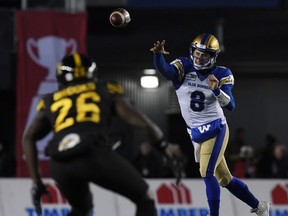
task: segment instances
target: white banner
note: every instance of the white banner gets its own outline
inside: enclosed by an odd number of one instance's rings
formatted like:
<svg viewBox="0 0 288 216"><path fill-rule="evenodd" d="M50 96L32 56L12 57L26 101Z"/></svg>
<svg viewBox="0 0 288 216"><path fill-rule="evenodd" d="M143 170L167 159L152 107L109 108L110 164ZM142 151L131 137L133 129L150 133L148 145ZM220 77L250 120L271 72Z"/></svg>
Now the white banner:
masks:
<svg viewBox="0 0 288 216"><path fill-rule="evenodd" d="M208 205L206 201L204 181L200 180L184 180L179 187L176 186L174 180L161 179L157 180L147 180L150 186L155 198L157 206L157 216L207 216L208 212ZM30 195L31 179L21 179L17 178L9 179L0 179L0 216L37 216L32 205ZM288 216L288 181L282 180L245 180L248 186L258 199L270 201L272 205L270 216ZM93 216L135 216L135 205L130 201L123 197L91 184L91 189L94 200L94 207ZM60 192L53 180L49 179L43 179L50 192L52 198L49 203L46 197L43 200L43 216L66 216L70 208L67 202ZM221 194L221 205L220 216L245 216L250 215L250 207L230 194L228 190L222 187Z"/></svg>

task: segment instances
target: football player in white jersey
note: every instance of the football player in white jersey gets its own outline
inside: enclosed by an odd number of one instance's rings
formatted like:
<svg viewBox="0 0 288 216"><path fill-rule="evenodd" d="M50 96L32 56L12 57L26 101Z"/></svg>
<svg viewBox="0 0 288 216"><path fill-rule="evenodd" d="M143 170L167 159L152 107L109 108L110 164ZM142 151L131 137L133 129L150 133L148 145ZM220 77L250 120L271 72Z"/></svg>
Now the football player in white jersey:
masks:
<svg viewBox="0 0 288 216"><path fill-rule="evenodd" d="M166 62L164 55L169 54L164 48L165 40L156 42L150 50L154 53L154 63L155 67L164 77L172 82L176 92L181 111L182 116L186 123L188 132L194 146L195 160L200 163L200 173L206 185L206 194L210 212L210 216L219 216L220 200L220 186L227 188L231 193L241 200L246 203L252 208L251 212L255 212L259 216L269 216L270 203L265 201L259 201L250 191L245 183L239 179L231 175L225 160L224 154L229 138L229 129L223 111L223 107L231 111L235 108L235 103L232 92L234 81L233 75L229 68L216 65L216 59L221 50L217 39L214 35L207 33L202 33L193 40L190 46L190 57L180 57L170 63Z"/></svg>

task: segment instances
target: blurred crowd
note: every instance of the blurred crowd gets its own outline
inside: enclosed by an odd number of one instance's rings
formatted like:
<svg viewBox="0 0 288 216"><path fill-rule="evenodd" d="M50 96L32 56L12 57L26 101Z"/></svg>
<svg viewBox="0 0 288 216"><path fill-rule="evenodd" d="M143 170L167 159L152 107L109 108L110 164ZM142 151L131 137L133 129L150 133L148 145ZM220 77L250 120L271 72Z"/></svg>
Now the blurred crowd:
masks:
<svg viewBox="0 0 288 216"><path fill-rule="evenodd" d="M246 178L283 179L288 178L288 153L286 145L279 142L275 136L271 134L267 134L264 138L264 144L258 149L246 140L244 128L237 128L231 136L225 155L228 165L233 175L242 178ZM182 145L175 145L178 153L174 161L168 160L166 156L157 151L151 143L145 142L139 143L139 145L133 158L131 155L127 158L137 169L144 178L172 178L176 175L181 175L182 178L195 178L200 177L199 172L197 175L197 165L194 161L194 159L189 159L186 153L181 149ZM16 177L15 172L16 166L15 157L7 148L4 144L0 142L0 177ZM122 154L125 158L128 154L119 149L119 154ZM190 172L191 166L193 170L193 176L191 176Z"/></svg>
<svg viewBox="0 0 288 216"><path fill-rule="evenodd" d="M225 156L229 167L233 175L239 178L253 178L276 179L283 179L288 178L288 154L286 145L279 142L275 136L271 134L267 134L264 138L264 144L258 149L256 148L247 141L245 137L245 130L242 128L237 128L232 136L227 148ZM143 176L147 178L173 177L173 172L171 172L171 167L156 150L148 143L143 143L139 146L139 150L137 156L133 161L133 163ZM188 166L188 158L179 147L179 158L181 162L182 170L182 177L190 177L187 169L192 166Z"/></svg>
<svg viewBox="0 0 288 216"><path fill-rule="evenodd" d="M133 159L132 163L137 169L143 177L148 178L172 178L179 175L183 178L187 177L186 172L186 166L188 162L187 158L181 149L179 145L175 145L171 144L172 148L174 148L174 159L171 160L169 157L159 153L149 142L144 142L140 144L139 150L137 156Z"/></svg>
<svg viewBox="0 0 288 216"><path fill-rule="evenodd" d="M282 179L288 177L288 158L287 149L286 145L279 142L275 136L271 134L267 134L264 139L264 143L260 149L256 149L253 145L249 144L245 137L245 130L242 128L237 128L228 146L226 153L226 158L231 169L234 175L240 178L278 178Z"/></svg>

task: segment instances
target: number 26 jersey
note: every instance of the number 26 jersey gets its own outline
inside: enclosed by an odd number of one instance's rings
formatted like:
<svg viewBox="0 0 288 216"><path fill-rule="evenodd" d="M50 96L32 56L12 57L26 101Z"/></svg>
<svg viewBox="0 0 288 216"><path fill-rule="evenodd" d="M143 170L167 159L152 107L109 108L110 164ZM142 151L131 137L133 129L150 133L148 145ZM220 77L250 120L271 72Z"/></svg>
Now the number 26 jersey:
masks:
<svg viewBox="0 0 288 216"><path fill-rule="evenodd" d="M109 129L111 118L115 112L114 107L115 98L123 96L123 87L113 82L95 82L85 82L71 85L52 93L45 95L38 104L37 108L38 112L42 112L45 116L50 127L54 134L46 149L46 154L55 158L62 158L85 152L90 148L101 141L102 143L106 143L107 136Z"/></svg>

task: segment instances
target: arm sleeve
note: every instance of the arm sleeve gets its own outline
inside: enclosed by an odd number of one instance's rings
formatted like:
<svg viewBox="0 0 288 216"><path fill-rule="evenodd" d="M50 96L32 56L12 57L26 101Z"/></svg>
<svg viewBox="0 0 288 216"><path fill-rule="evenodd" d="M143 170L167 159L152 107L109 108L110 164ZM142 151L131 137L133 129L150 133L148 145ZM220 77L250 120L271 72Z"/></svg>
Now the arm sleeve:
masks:
<svg viewBox="0 0 288 216"><path fill-rule="evenodd" d="M218 88L212 91L218 100L221 106L226 108L231 111L235 108L235 103L234 98L232 93L232 89L233 85L224 85L220 88Z"/></svg>
<svg viewBox="0 0 288 216"><path fill-rule="evenodd" d="M154 54L154 65L157 71L158 71L167 79L173 81L173 82L178 81L178 71L176 67L174 65L170 64L167 63L163 55L164 54Z"/></svg>
<svg viewBox="0 0 288 216"><path fill-rule="evenodd" d="M220 78L219 88L218 88L212 91L218 100L221 106L226 108L231 111L235 108L235 103L234 98L232 93L232 89L234 85L234 78L230 70L227 70L226 72L227 74L221 80Z"/></svg>

